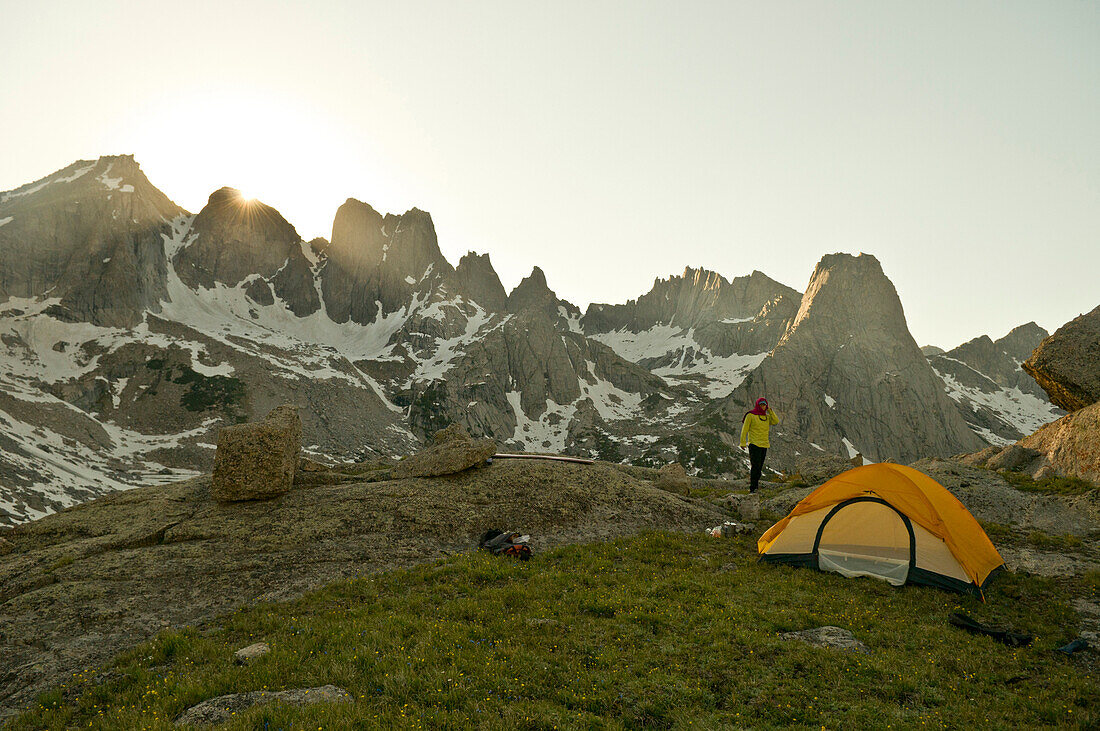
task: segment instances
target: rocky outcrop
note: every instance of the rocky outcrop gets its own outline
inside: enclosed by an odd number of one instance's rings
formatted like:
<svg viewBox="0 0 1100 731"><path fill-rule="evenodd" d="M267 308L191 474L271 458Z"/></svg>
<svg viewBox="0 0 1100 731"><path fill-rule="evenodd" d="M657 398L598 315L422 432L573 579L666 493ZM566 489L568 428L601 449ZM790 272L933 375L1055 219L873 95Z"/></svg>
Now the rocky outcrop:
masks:
<svg viewBox="0 0 1100 731"><path fill-rule="evenodd" d="M1034 450L1044 457L1055 473L1087 480L1100 484L1100 401L1073 412L1046 426L1019 441L1019 447Z"/></svg>
<svg viewBox="0 0 1100 731"><path fill-rule="evenodd" d="M434 435L432 443L424 450L399 462L393 470L393 478L398 479L414 477L433 477L454 474L476 466L483 466L489 458L496 454L497 446L492 439L473 439L460 424L452 424Z"/></svg>
<svg viewBox="0 0 1100 731"><path fill-rule="evenodd" d="M131 154L79 161L47 177L0 195L0 280L0 301L12 297L36 297L48 293L61 301L52 311L60 319L129 328L140 322L145 309L155 309L166 293L166 265L163 239L171 234L171 221L185 212L149 182Z"/></svg>
<svg viewBox="0 0 1100 731"><path fill-rule="evenodd" d="M265 499L284 494L292 488L301 448L301 424L296 406L285 405L272 410L263 422L230 426L222 429L219 434L210 494L214 499L223 502Z"/></svg>
<svg viewBox="0 0 1100 731"><path fill-rule="evenodd" d="M178 726L210 726L224 723L230 720L237 714L255 706L271 704L282 704L300 706L322 703L351 703L354 699L347 691L332 685L279 691L255 691L225 695L206 700L187 709L175 719L174 724Z"/></svg>
<svg viewBox="0 0 1100 731"><path fill-rule="evenodd" d="M472 300L491 312L504 312L507 308L507 294L499 278L492 265L488 254L479 255L471 251L461 258L455 270L455 280L459 291Z"/></svg>
<svg viewBox="0 0 1100 731"><path fill-rule="evenodd" d="M722 405L719 414L733 432L757 396L766 395L783 419L768 462L778 467L794 465L794 451L812 455L815 445L831 453L853 456L857 451L876 462L889 458L906 462L929 454L945 456L979 449L986 444L969 429L909 333L897 293L874 256L835 254L824 257L815 269L798 312L777 346Z"/></svg>
<svg viewBox="0 0 1100 731"><path fill-rule="evenodd" d="M1023 367L1048 393L1052 402L1068 411L1076 411L1100 400L1100 306L1088 313L1080 316L1059 328L1054 334L1042 341L1029 358L1023 363Z"/></svg>

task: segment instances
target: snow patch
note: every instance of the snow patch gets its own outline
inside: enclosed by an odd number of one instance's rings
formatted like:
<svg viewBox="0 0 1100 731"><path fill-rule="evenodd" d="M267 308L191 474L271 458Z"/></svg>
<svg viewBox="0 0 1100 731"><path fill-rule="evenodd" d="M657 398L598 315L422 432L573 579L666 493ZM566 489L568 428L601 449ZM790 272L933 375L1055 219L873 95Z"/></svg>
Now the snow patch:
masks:
<svg viewBox="0 0 1100 731"><path fill-rule="evenodd" d="M49 177L38 184L34 184L23 187L27 189L18 189L0 195L0 203L3 203L14 198L21 197L35 193L54 183L70 183L76 180L92 170L96 167L96 163L92 163L85 167L78 169L68 176Z"/></svg>
<svg viewBox="0 0 1100 731"><path fill-rule="evenodd" d="M114 163L109 163L107 169L96 178L107 190L118 190L122 181L122 177L114 178L109 177L109 174Z"/></svg>
<svg viewBox="0 0 1100 731"><path fill-rule="evenodd" d="M851 441L845 437L841 439L848 452L848 457L851 459L859 455L859 450L853 445ZM870 460L865 457L861 457L864 465L873 464Z"/></svg>
<svg viewBox="0 0 1100 731"><path fill-rule="evenodd" d="M582 378L578 381L582 394L581 398L590 398L601 417L604 421L616 421L634 418L638 415L642 398L641 394L625 391L616 387L613 383L595 376L595 364L588 360L586 363L588 370L593 376L593 382L589 382Z"/></svg>
<svg viewBox="0 0 1100 731"><path fill-rule="evenodd" d="M14 220L14 217L10 216L6 216L8 217L0 218L0 226L3 226L9 223Z"/></svg>
<svg viewBox="0 0 1100 731"><path fill-rule="evenodd" d="M828 394L824 394L824 399L827 405L831 408L835 408L836 400Z"/></svg>
<svg viewBox="0 0 1100 731"><path fill-rule="evenodd" d="M577 410L575 404L560 405L548 398L546 402L546 409L537 420L530 419L523 410L521 402L521 393L517 391L506 392L506 397L516 416L516 428L512 439L522 444L527 450L560 453L565 450L568 426Z"/></svg>
<svg viewBox="0 0 1100 731"><path fill-rule="evenodd" d="M995 392L987 393L979 389L965 386L950 375L936 371L943 382L948 396L958 403L965 405L976 411L978 406L986 407L1008 424L1023 434L1031 434L1042 426L1058 419L1060 415L1057 407L1029 393L1025 393L1018 388L1002 388ZM989 441L989 437L981 435Z"/></svg>
<svg viewBox="0 0 1100 731"><path fill-rule="evenodd" d="M704 380L703 389L709 398L718 398L726 396L743 382L748 373L763 361L767 353L721 356L717 356L694 340L694 330L660 324L637 333L624 329L607 333L594 334L589 337L610 346L619 356L636 363L644 359L662 358L671 354L678 358L674 364L651 370L670 384L687 379L694 379L701 376Z"/></svg>

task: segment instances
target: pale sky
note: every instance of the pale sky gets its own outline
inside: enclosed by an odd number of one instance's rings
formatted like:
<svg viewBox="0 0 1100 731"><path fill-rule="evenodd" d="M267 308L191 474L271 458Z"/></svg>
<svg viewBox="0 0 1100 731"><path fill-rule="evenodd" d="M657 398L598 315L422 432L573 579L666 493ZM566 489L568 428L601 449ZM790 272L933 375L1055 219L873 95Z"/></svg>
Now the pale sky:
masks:
<svg viewBox="0 0 1100 731"><path fill-rule="evenodd" d="M982 333L996 337L1031 319L1051 330L1100 304L1100 2L1085 0L1017 2L642 2L394 2L111 2L0 1L0 191L14 188L82 158L133 152L155 186L194 213L219 186L231 185L278 208L303 236L329 235L334 210L350 196L395 213L415 206L432 212L443 252L454 264L466 250L487 251L509 290L537 263L559 295L585 308L590 301L623 302L688 265L712 268L731 278L758 269L802 291L821 255L837 251L875 253L898 290L916 341L950 347Z"/></svg>

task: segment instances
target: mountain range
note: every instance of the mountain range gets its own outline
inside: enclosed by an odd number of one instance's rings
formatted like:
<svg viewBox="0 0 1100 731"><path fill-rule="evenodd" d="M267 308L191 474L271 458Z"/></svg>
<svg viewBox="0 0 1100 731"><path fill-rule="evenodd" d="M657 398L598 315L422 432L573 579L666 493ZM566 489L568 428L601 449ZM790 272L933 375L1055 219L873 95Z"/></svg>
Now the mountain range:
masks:
<svg viewBox="0 0 1100 731"><path fill-rule="evenodd" d="M415 208L399 215L380 213L364 202L349 198L335 213L331 238L305 241L277 210L227 187L216 190L197 214L179 207L149 181L131 155L80 161L0 197L0 523L22 522L112 490L180 479L210 468L219 427L259 417L281 402L300 406L308 453L319 459L375 459L405 454L437 430L455 421L514 450L557 452L650 466L678 461L696 475L742 474L747 460L737 446L741 417L757 396L766 394L781 416L768 466L790 470L806 457L829 454L874 461L946 456L1012 442L1062 414L1019 365L1048 333L1031 322L996 340L982 336L949 351L919 348L908 331L901 302L875 256L831 254L822 257L802 294L758 271L731 279L700 268L654 281L650 291L624 304L592 304L584 311L557 296L538 267L508 293L486 254L467 253L454 267L441 253L431 215Z"/></svg>

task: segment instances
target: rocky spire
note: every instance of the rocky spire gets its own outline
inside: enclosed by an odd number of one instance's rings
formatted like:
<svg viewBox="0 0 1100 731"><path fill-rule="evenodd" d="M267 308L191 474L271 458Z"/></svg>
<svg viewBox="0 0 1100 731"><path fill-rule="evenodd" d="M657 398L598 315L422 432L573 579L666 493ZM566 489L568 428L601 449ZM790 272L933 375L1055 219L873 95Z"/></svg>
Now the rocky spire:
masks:
<svg viewBox="0 0 1100 731"><path fill-rule="evenodd" d="M490 261L489 254L479 255L471 251L464 255L456 268L456 281L459 291L489 311L504 311L507 306L507 295Z"/></svg>
<svg viewBox="0 0 1100 731"><path fill-rule="evenodd" d="M543 270L536 265L529 276L522 280L508 296L507 304L509 311L516 312L527 309L545 311L553 313L556 308L557 298L555 293L549 289Z"/></svg>
<svg viewBox="0 0 1100 731"><path fill-rule="evenodd" d="M1017 361L1022 362L1027 359L1043 340L1051 334L1034 322L1030 322L1023 325L1018 326L999 339L995 343L1002 351Z"/></svg>
<svg viewBox="0 0 1100 731"><path fill-rule="evenodd" d="M910 334L897 293L874 256L837 254L824 256L815 269L799 309L776 348L726 401L725 416L737 425L751 400L765 394L785 419L780 431L789 438L779 440L778 461L794 459L786 450L799 449L805 454L807 441L841 455L854 450L873 460L893 459L907 461L930 455L946 456L983 447L985 443L969 429Z"/></svg>
<svg viewBox="0 0 1100 731"><path fill-rule="evenodd" d="M775 281L758 271L731 281L717 273L706 269L686 267L682 275L656 280L648 293L623 305L592 304L582 320L586 332L594 333L625 329L636 333L659 324L670 324L685 328L696 327L705 323L749 319L754 317L770 302L781 296L793 302L800 296L798 292Z"/></svg>
<svg viewBox="0 0 1100 731"><path fill-rule="evenodd" d="M62 300L54 312L60 317L125 328L140 322L145 309L153 307L166 296L166 268L162 236L170 234L169 221L186 212L150 183L131 154L80 161L41 179L0 195L0 292L5 296L35 297L48 293Z"/></svg>
<svg viewBox="0 0 1100 731"><path fill-rule="evenodd" d="M414 292L431 285L425 280L452 276L453 269L440 252L433 222L429 214L414 207L401 216L390 214L383 217L369 204L350 198L337 211L333 225L332 239L325 251L327 262L322 272L322 290L329 315L336 321L372 322L378 313L378 302L384 313L395 311L409 304Z"/></svg>

